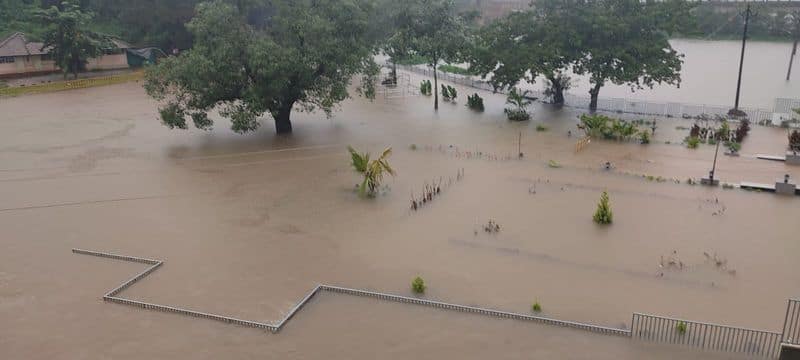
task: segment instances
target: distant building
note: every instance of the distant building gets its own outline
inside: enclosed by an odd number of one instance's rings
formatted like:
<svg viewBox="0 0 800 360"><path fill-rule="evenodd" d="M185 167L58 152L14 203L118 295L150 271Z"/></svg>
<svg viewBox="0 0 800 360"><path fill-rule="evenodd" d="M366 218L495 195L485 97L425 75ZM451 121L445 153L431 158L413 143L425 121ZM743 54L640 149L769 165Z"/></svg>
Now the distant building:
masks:
<svg viewBox="0 0 800 360"><path fill-rule="evenodd" d="M53 73L60 70L53 60L48 48L43 48L43 43L37 42L28 42L23 33L17 32L0 42L0 78L21 77ZM86 64L86 70L108 70L129 68L127 52L132 46L122 41L112 38L112 42L116 45L115 49L108 51L100 57L89 59Z"/></svg>

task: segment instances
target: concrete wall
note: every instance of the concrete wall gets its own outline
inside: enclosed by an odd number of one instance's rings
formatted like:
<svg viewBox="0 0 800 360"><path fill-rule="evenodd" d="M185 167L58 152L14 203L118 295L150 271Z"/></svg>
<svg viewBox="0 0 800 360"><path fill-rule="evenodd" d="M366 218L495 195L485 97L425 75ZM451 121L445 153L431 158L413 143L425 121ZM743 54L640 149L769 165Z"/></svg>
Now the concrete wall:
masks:
<svg viewBox="0 0 800 360"><path fill-rule="evenodd" d="M104 55L98 58L89 59L86 66L87 70L100 70L121 69L128 68L127 55L124 53L120 54Z"/></svg>
<svg viewBox="0 0 800 360"><path fill-rule="evenodd" d="M34 55L30 56L17 56L14 63L4 63L0 64L0 76L20 75L30 73L44 73L57 71L58 69L53 60L42 60L40 55Z"/></svg>

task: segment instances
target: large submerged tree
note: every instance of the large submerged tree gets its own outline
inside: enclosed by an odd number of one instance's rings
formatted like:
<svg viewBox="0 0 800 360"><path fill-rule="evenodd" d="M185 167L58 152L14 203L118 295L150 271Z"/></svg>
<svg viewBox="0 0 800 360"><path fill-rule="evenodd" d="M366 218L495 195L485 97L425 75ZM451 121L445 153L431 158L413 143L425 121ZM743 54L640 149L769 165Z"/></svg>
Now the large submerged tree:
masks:
<svg viewBox="0 0 800 360"><path fill-rule="evenodd" d="M187 128L187 118L191 118L196 128L209 129L214 125L207 112L218 109L221 116L231 119L234 132L245 133L259 128L259 117L268 112L274 120L277 134L291 133L292 127L290 117L293 109L306 111L321 110L330 115L336 105L348 97L347 87L354 76L366 70L375 71L373 57L376 41L370 22L375 10L371 0L258 0L236 1L236 5L217 0L198 5L195 17L186 25L194 37L193 47L178 56L167 59L147 73L145 88L151 96L167 103L160 110L163 123L170 128Z"/></svg>
<svg viewBox="0 0 800 360"><path fill-rule="evenodd" d="M572 10L575 15L567 25L579 30L583 55L577 63L576 73L590 75L590 109L596 109L600 89L607 83L630 86L634 90L661 84L679 85L681 81L680 73L683 61L683 55L674 50L668 41L670 34L674 33L692 19L689 13L691 6L684 0L647 1L633 0L580 0Z"/></svg>
<svg viewBox="0 0 800 360"><path fill-rule="evenodd" d="M577 29L567 25L571 20L572 10L575 6L575 1L554 0L540 0L535 3L534 8L525 11L513 13L483 28L479 35L475 40L470 59L473 69L485 77L490 76L490 81L495 88L508 88L516 86L519 81L524 80L533 84L539 75L547 79L549 93L554 104L564 104L563 92L570 87L569 77L565 74L582 54L581 39Z"/></svg>

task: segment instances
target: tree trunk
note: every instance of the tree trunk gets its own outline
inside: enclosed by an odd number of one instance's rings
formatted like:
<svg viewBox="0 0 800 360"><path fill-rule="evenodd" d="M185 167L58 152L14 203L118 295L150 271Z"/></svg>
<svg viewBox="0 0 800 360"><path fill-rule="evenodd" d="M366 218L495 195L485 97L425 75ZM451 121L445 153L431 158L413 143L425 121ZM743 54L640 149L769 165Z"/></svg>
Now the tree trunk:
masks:
<svg viewBox="0 0 800 360"><path fill-rule="evenodd" d="M594 85L594 87L589 90L589 91L591 98L589 108L592 112L597 110L597 105L599 92L604 83L600 82Z"/></svg>
<svg viewBox="0 0 800 360"><path fill-rule="evenodd" d="M292 125L290 119L291 112L295 101L290 101L272 114L275 121L276 131L277 134L288 134L292 133Z"/></svg>
<svg viewBox="0 0 800 360"><path fill-rule="evenodd" d="M552 104L560 106L564 104L565 100L564 99L564 89L561 83L557 77L553 76L549 76L548 79L551 84L551 89L553 93L553 99Z"/></svg>
<svg viewBox="0 0 800 360"><path fill-rule="evenodd" d="M438 111L438 103L439 93L438 82L437 69L435 63L434 64L434 83L433 90L432 88L435 98L434 107L435 111Z"/></svg>

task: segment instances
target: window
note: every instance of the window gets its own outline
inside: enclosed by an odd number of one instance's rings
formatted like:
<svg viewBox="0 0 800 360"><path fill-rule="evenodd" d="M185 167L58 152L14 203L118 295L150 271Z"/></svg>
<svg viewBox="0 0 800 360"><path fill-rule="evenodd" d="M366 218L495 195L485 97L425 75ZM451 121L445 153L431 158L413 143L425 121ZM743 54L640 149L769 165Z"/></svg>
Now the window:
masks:
<svg viewBox="0 0 800 360"><path fill-rule="evenodd" d="M0 56L0 64L5 63L14 63L15 61L15 57L11 56Z"/></svg>
<svg viewBox="0 0 800 360"><path fill-rule="evenodd" d="M45 54L41 55L41 60L44 61L48 61L53 60L53 56L52 55L48 53L49 54Z"/></svg>

